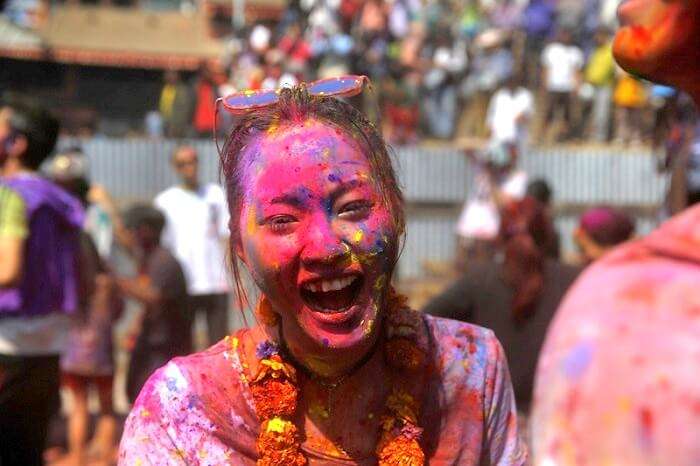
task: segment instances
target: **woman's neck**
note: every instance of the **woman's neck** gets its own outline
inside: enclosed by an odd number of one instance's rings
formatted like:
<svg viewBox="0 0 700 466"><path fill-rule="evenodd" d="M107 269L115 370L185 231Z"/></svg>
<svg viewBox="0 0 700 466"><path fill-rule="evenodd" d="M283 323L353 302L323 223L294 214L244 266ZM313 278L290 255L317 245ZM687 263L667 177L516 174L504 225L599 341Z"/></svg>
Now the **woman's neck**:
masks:
<svg viewBox="0 0 700 466"><path fill-rule="evenodd" d="M294 362L303 370L313 377L325 379L336 379L350 374L366 363L376 351L377 346L381 343L380 326L376 326L371 334L359 344L351 348L333 348L320 345L293 326L285 326L283 321L278 325L277 339L280 345Z"/></svg>

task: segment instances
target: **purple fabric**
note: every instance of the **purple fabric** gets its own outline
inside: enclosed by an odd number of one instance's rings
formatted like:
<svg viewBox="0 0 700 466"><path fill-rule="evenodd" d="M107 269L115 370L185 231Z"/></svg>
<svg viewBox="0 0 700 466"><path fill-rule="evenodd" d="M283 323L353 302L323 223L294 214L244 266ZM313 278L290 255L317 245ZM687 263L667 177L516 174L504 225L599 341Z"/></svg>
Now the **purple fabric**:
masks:
<svg viewBox="0 0 700 466"><path fill-rule="evenodd" d="M22 197L26 207L30 233L26 241L23 276L17 287L0 289L0 316L31 317L48 314L54 312L74 313L78 306L78 278L77 269L78 235L83 222L84 213L79 201L52 183L40 177L31 175L22 175L17 177L1 179L0 184L12 189Z"/></svg>

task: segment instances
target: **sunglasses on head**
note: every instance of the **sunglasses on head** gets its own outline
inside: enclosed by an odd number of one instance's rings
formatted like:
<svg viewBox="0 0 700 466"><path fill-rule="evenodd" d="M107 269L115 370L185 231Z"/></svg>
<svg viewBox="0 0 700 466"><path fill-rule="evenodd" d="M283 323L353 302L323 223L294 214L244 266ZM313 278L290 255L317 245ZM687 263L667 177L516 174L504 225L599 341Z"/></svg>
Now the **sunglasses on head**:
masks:
<svg viewBox="0 0 700 466"><path fill-rule="evenodd" d="M275 90L247 90L231 94L225 97L219 98L216 103L218 109L220 103L229 113L237 116L244 115L252 111L271 106L278 102L281 89ZM369 77L358 75L348 75L345 76L323 79L306 84L306 88L309 94L315 96L352 97L361 93L365 84L369 83Z"/></svg>

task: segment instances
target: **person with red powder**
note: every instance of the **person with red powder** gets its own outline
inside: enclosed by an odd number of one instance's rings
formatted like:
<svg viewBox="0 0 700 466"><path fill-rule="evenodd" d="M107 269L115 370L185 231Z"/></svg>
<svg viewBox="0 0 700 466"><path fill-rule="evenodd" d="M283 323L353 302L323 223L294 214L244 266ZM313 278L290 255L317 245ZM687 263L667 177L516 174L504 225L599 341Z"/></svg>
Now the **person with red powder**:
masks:
<svg viewBox="0 0 700 466"><path fill-rule="evenodd" d="M222 163L230 213L231 254L244 264L258 288L257 325L240 330L202 353L175 359L155 373L145 385L126 422L119 460L122 465L374 465L482 465L523 466L528 458L519 438L514 400L507 364L502 348L491 331L464 323L427 316L411 309L390 286L405 225L402 197L385 143L374 126L357 109L332 95L352 96L362 91L364 77L342 77L270 92L234 94L222 100L225 107L242 115L223 148ZM237 260L232 263L233 276L241 277Z"/></svg>
<svg viewBox="0 0 700 466"><path fill-rule="evenodd" d="M594 465L611 464L619 466L697 466L700 462L700 313L700 205L680 213L645 238L626 243L610 252L587 269L564 300L549 331L537 369L532 423L534 464L538 466ZM621 24L614 43L614 53L619 64L632 74L679 88L689 93L700 105L700 0L627 0L620 5L618 12Z"/></svg>
<svg viewBox="0 0 700 466"><path fill-rule="evenodd" d="M511 371L518 410L525 415L529 412L538 353L544 341L546 329L560 301L579 273L579 268L564 264L552 258L549 249L555 241L555 230L543 205L530 196L520 201L514 201L505 208L498 243L498 253L492 259L473 261L467 264L464 274L444 291L429 302L423 311L429 314L473 323L493 330L504 347Z"/></svg>

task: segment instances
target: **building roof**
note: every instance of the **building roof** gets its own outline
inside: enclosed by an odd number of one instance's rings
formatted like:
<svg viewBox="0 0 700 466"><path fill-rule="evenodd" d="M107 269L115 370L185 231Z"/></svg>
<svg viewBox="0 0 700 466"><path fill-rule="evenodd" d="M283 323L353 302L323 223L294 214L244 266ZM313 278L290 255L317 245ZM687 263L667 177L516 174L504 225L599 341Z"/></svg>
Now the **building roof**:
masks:
<svg viewBox="0 0 700 466"><path fill-rule="evenodd" d="M224 44L222 40L209 37L205 15L196 11L188 15L177 11L148 11L139 9L92 7L55 7L49 19L39 33L51 50L52 59L59 62L142 68L176 68L195 69L202 60L220 59L224 52Z"/></svg>
<svg viewBox="0 0 700 466"><path fill-rule="evenodd" d="M35 30L24 29L14 25L0 14L0 56L24 59L42 59L56 62L136 68L151 68L196 69L202 61L220 59L226 51L225 40L212 37L208 22L207 8L189 13L177 11L151 11L138 8L127 8L96 6L64 6L53 6L47 19ZM250 20L269 19L278 16L284 5L284 0L254 0L246 3L246 15Z"/></svg>

